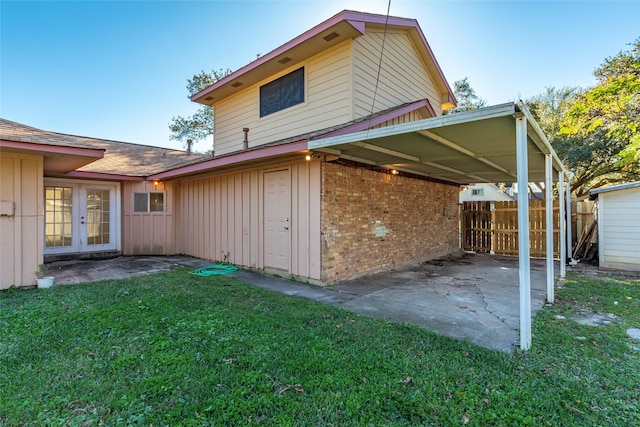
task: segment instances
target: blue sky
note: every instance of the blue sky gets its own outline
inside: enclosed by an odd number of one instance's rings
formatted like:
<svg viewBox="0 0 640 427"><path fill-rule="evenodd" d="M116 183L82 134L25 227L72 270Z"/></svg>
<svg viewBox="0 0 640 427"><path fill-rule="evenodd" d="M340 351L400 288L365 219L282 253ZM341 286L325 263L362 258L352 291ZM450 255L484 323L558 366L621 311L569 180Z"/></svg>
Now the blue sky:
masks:
<svg viewBox="0 0 640 427"><path fill-rule="evenodd" d="M191 115L198 107L187 99L186 79L203 70L226 68L237 69L256 58L256 54L265 54L344 9L386 14L388 0L210 1L0 1L0 117L52 131L181 149L182 143L169 140L168 124L174 115ZM640 1L465 1L391 0L391 15L417 19L449 83L467 77L478 95L491 105L537 95L547 87L579 86L587 87L596 83L591 73L606 57L614 55L640 36ZM209 144L201 141L195 148L205 150Z"/></svg>

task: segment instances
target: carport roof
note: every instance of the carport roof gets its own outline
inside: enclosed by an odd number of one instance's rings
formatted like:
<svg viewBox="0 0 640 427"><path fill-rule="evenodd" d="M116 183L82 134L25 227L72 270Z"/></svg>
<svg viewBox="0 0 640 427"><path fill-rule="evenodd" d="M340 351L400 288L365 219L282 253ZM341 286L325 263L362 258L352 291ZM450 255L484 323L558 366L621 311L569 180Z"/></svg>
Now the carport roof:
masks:
<svg viewBox="0 0 640 427"><path fill-rule="evenodd" d="M545 154L551 154L553 159L553 179L557 179L559 171L565 171L560 160L530 113L522 103L508 103L499 105L396 125L327 138L319 137L308 142L308 149L386 168L394 169L461 184L484 182L517 182L516 133L516 118L525 116L527 123L527 150L529 182L545 182Z"/></svg>
<svg viewBox="0 0 640 427"><path fill-rule="evenodd" d="M518 182L519 187L525 188L529 182L545 182L545 213L547 272L547 301L553 301L553 211L551 185L555 178L559 184L561 277L565 276L564 267L566 259L564 239L571 240L565 232L564 177L569 175L531 114L522 103L509 103L496 106L338 136L311 139L308 143L308 149L326 153L384 168L395 169L461 184L484 182ZM520 347L526 351L531 346L531 283L528 195L525 190L518 193L518 240L520 315Z"/></svg>

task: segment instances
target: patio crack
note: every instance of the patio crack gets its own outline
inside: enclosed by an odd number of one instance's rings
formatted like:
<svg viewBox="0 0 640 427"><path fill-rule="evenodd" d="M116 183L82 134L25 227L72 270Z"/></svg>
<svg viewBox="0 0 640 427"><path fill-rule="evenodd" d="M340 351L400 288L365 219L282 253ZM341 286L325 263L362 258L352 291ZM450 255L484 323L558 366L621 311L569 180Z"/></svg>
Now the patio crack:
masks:
<svg viewBox="0 0 640 427"><path fill-rule="evenodd" d="M475 301L471 301L466 296L466 301L462 301L463 297L463 293L457 294L453 294L449 291L442 293L436 289L435 291L450 303L459 309L468 313L474 317L482 326L494 332L497 332L506 328L512 332L512 327L508 325L506 321L488 309L489 305L480 286L480 282L466 280L455 286L459 289L467 288L472 286L475 290ZM478 309L473 309L476 301L481 305L477 303Z"/></svg>

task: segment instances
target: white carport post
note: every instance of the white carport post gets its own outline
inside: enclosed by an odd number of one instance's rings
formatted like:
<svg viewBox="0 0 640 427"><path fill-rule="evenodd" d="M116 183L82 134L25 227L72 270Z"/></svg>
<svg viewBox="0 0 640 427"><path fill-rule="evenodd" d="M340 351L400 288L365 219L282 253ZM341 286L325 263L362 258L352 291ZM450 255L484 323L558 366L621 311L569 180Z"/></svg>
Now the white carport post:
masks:
<svg viewBox="0 0 640 427"><path fill-rule="evenodd" d="M545 155L545 194L546 234L547 291L547 295L546 299L548 303L554 303L554 286L555 282L554 271L554 247L553 196L552 186L553 184L553 158L550 153Z"/></svg>
<svg viewBox="0 0 640 427"><path fill-rule="evenodd" d="M561 278L565 278L566 274L566 244L565 221L565 197L563 196L565 191L564 188L564 172L560 170L559 177L559 186L558 190L559 198L559 222L560 234L559 238L560 254L560 274Z"/></svg>
<svg viewBox="0 0 640 427"><path fill-rule="evenodd" d="M520 348L527 351L531 345L531 304L530 281L530 259L529 214L528 177L527 132L527 121L524 114L521 114L516 117L516 158L518 193L518 240L519 262L519 282L520 304Z"/></svg>
<svg viewBox="0 0 640 427"><path fill-rule="evenodd" d="M567 255L571 260L573 255L572 246L572 237L571 208L571 188L569 176L567 176L566 186L566 214L567 228L566 226L567 234Z"/></svg>

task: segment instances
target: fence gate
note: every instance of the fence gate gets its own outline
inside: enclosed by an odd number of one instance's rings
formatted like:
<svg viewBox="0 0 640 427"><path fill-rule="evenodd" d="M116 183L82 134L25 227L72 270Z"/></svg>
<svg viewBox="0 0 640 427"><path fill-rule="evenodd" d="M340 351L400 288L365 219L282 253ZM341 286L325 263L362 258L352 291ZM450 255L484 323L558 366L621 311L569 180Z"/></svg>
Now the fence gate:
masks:
<svg viewBox="0 0 640 427"><path fill-rule="evenodd" d="M462 246L464 250L505 255L518 255L518 234L517 201L507 202L463 202L461 218L462 238ZM530 257L546 257L546 217L544 200L530 200L529 205L530 247ZM554 257L559 257L559 215L558 202L554 200L553 211Z"/></svg>
<svg viewBox="0 0 640 427"><path fill-rule="evenodd" d="M469 251L473 251L481 253L490 253L492 249L491 208L491 202L479 201L477 202L464 202L461 216L462 234L462 239L463 249Z"/></svg>

